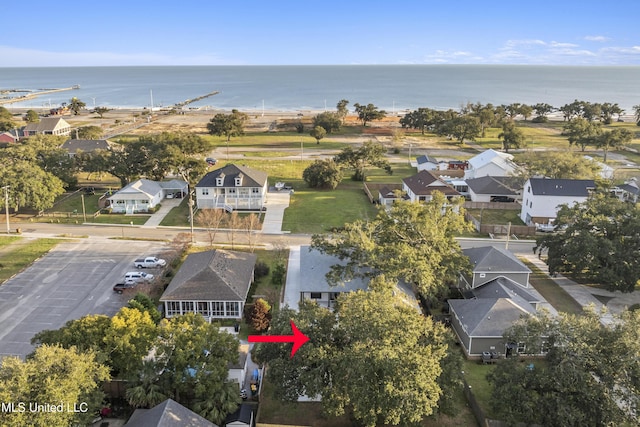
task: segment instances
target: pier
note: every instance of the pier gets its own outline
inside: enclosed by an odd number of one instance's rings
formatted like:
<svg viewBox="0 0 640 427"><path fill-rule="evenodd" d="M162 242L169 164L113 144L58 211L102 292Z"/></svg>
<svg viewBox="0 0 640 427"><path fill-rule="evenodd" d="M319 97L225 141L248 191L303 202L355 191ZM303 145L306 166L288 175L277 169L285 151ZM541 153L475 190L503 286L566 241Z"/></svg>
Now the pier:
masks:
<svg viewBox="0 0 640 427"><path fill-rule="evenodd" d="M187 105L198 101L215 95L219 93L219 91L214 91L204 95L191 99L186 100L180 103L175 104L174 108L180 109L181 108Z"/></svg>
<svg viewBox="0 0 640 427"><path fill-rule="evenodd" d="M75 85L70 87L53 89L43 89L31 92L31 91L22 90L16 89L4 90L3 93L16 92L29 92L28 94L17 97L9 98L4 98L0 99L0 105L26 101L36 98L40 96L49 94L53 93L79 89L80 87L79 85Z"/></svg>

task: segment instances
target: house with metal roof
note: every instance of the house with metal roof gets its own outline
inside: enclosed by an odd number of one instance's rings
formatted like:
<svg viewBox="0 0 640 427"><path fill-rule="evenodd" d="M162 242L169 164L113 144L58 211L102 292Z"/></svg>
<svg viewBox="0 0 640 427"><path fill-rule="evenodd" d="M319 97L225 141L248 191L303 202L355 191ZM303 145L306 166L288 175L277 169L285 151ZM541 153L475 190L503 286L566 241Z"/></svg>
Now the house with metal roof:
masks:
<svg viewBox="0 0 640 427"><path fill-rule="evenodd" d="M427 155L423 155L416 157L416 165L418 171L427 170L435 170L439 169L439 162L435 159Z"/></svg>
<svg viewBox="0 0 640 427"><path fill-rule="evenodd" d="M67 121L59 117L49 117L43 118L37 123L30 123L21 129L24 137L41 134L44 135L60 135L65 136L71 134L71 127Z"/></svg>
<svg viewBox="0 0 640 427"><path fill-rule="evenodd" d="M124 427L192 427L196 426L201 427L218 427L218 426L180 404L172 399L168 399L150 409L136 409Z"/></svg>
<svg viewBox="0 0 640 427"><path fill-rule="evenodd" d="M577 203L581 203L585 202L595 189L595 181L589 180L553 179L541 178L530 178L525 184L523 190L523 200L520 217L525 224L532 225L551 224L555 219L558 211L561 205L566 204L571 206Z"/></svg>
<svg viewBox="0 0 640 427"><path fill-rule="evenodd" d="M188 255L184 262L160 298L160 302L164 305L165 317L171 317L188 313L196 313L200 314L210 321L216 319L241 319L245 303L254 276L254 269L257 257L253 254L245 252L231 251L218 249L196 253Z"/></svg>
<svg viewBox="0 0 640 427"><path fill-rule="evenodd" d="M160 181L161 182L145 179L139 179L130 183L106 199L113 213L124 213L129 214L152 211L162 200L169 195L173 196L176 192L182 194L188 194L188 183L182 180Z"/></svg>
<svg viewBox="0 0 640 427"><path fill-rule="evenodd" d="M402 189L406 194L406 198L414 202L417 201L430 201L434 191L438 191L442 193L448 198L459 196L461 194L443 180L430 171L426 170L423 170L412 176L402 180Z"/></svg>
<svg viewBox="0 0 640 427"><path fill-rule="evenodd" d="M198 209L212 209L221 208L228 211L237 210L262 210L266 201L268 186L267 173L245 166L230 164L208 173L196 184L196 200Z"/></svg>
<svg viewBox="0 0 640 427"><path fill-rule="evenodd" d="M468 167L465 171L465 179L479 178L485 176L513 176L517 171L517 166L513 161L513 155L506 153L496 151L492 149L489 149L475 156L468 161Z"/></svg>

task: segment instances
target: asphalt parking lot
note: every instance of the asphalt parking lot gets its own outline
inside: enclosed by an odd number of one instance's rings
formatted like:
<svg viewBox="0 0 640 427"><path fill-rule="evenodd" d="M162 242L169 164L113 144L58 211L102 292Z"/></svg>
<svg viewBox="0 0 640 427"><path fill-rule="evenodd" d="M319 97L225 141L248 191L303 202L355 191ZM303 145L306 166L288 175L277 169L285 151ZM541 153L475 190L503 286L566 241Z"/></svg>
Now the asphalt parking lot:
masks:
<svg viewBox="0 0 640 427"><path fill-rule="evenodd" d="M132 260L144 255L160 255L167 248L158 242L135 242L109 241L93 242L85 240L63 242L28 268L0 286L0 359L9 355L24 357L34 349L29 340L38 332L47 329L58 329L69 320L76 319L89 314L103 314L111 316L124 306L131 295L124 294L119 295L112 291L113 285L122 279L126 271L136 271ZM161 269L147 269L156 276L161 273Z"/></svg>

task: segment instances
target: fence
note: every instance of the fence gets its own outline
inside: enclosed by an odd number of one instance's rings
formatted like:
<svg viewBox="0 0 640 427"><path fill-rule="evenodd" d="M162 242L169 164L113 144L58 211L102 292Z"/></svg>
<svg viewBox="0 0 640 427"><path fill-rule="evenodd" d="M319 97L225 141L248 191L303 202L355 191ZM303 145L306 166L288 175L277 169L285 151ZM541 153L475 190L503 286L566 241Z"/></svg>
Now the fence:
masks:
<svg viewBox="0 0 640 427"><path fill-rule="evenodd" d="M471 222L476 230L481 233L484 234L505 235L509 233L513 235L524 236L531 236L536 234L536 226L514 225L509 226L504 224L483 224L468 212L465 212L465 219Z"/></svg>
<svg viewBox="0 0 640 427"><path fill-rule="evenodd" d="M514 202L481 202L465 201L464 206L465 209L486 209L509 210L521 210L522 207L520 203Z"/></svg>
<svg viewBox="0 0 640 427"><path fill-rule="evenodd" d="M484 427L489 427L488 421L484 412L477 401L472 391L471 386L467 382L465 378L463 380L464 394L478 423L479 426Z"/></svg>

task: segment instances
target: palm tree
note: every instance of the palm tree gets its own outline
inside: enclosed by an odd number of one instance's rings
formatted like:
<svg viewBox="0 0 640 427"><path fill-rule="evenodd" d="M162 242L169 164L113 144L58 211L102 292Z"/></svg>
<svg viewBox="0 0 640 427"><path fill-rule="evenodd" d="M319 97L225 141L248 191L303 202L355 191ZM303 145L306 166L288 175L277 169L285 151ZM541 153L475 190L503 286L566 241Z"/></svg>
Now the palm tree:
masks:
<svg viewBox="0 0 640 427"><path fill-rule="evenodd" d="M166 400L167 396L161 392L162 388L159 383L158 365L153 361L144 361L138 376L133 383L138 384L126 390L126 400L133 406L139 408L150 408Z"/></svg>

